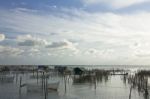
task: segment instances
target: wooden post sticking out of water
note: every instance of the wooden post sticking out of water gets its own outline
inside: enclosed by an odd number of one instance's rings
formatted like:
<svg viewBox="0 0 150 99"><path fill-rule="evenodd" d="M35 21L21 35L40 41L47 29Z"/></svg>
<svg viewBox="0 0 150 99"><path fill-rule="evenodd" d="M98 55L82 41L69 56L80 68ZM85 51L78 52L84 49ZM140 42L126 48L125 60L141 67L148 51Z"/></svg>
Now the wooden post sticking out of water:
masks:
<svg viewBox="0 0 150 99"><path fill-rule="evenodd" d="M132 89L132 84L130 88L129 99L131 99Z"/></svg>
<svg viewBox="0 0 150 99"><path fill-rule="evenodd" d="M38 69L37 71L37 85L38 83Z"/></svg>
<svg viewBox="0 0 150 99"><path fill-rule="evenodd" d="M94 77L94 87L96 91L96 74Z"/></svg>
<svg viewBox="0 0 150 99"><path fill-rule="evenodd" d="M43 85L43 79L44 75L42 71L41 73L42 77L41 78L42 82L41 80L42 86L42 90L44 88Z"/></svg>
<svg viewBox="0 0 150 99"><path fill-rule="evenodd" d="M42 74L42 88L44 95L44 99L47 99L48 93L48 80L47 76L43 71Z"/></svg>
<svg viewBox="0 0 150 99"><path fill-rule="evenodd" d="M21 94L21 90L22 82L22 77L20 77L19 89L19 94Z"/></svg>
<svg viewBox="0 0 150 99"><path fill-rule="evenodd" d="M145 81L145 90L144 88L145 92L144 95L145 93L145 99L149 99L148 86L148 78L146 78Z"/></svg>
<svg viewBox="0 0 150 99"><path fill-rule="evenodd" d="M45 85L45 78L44 80L45 75L43 71L42 74L42 87L44 91Z"/></svg>
<svg viewBox="0 0 150 99"><path fill-rule="evenodd" d="M48 81L46 75L44 77L45 83L45 87L44 91L45 99L47 99L48 91Z"/></svg>
<svg viewBox="0 0 150 99"><path fill-rule="evenodd" d="M64 74L64 78L65 90L65 94L67 91L67 84L66 86L67 80L65 75Z"/></svg>
<svg viewBox="0 0 150 99"><path fill-rule="evenodd" d="M18 71L16 71L16 84L18 81Z"/></svg>
<svg viewBox="0 0 150 99"><path fill-rule="evenodd" d="M34 66L32 71L33 73L33 77L34 75Z"/></svg>

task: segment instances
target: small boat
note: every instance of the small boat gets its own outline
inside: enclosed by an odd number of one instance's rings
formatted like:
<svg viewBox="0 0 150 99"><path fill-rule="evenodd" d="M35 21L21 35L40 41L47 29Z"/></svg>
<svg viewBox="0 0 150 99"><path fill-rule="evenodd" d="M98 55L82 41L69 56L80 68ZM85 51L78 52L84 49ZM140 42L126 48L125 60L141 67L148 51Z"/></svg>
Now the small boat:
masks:
<svg viewBox="0 0 150 99"><path fill-rule="evenodd" d="M43 90L42 85L40 84L32 83L28 84L30 83L26 84L27 88L27 92L42 92ZM48 91L57 91L59 86L59 82L51 82L53 83L48 83L47 86Z"/></svg>
<svg viewBox="0 0 150 99"><path fill-rule="evenodd" d="M38 84L32 83L28 84L30 83L26 84L27 88L27 92L42 92L42 86Z"/></svg>
<svg viewBox="0 0 150 99"><path fill-rule="evenodd" d="M51 83L48 83L48 87L47 85L48 89L48 90L52 90L57 91L59 86L59 82L55 82Z"/></svg>
<svg viewBox="0 0 150 99"><path fill-rule="evenodd" d="M44 76L40 74L41 75L31 75L30 78L32 79L43 78L46 77L44 78L49 78L49 75L46 75Z"/></svg>

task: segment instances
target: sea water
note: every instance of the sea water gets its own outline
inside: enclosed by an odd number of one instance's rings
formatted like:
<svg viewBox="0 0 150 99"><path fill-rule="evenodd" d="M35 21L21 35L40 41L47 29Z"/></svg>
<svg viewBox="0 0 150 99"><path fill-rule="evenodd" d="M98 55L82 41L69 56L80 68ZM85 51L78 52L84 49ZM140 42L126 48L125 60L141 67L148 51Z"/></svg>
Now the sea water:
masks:
<svg viewBox="0 0 150 99"><path fill-rule="evenodd" d="M73 81L73 77L68 77L66 83L64 81L64 77L60 75L55 74L51 74L48 80L48 82L54 81L58 81L60 82L59 87L57 93L56 91L52 91L48 92L47 99L129 99L130 88L131 86L128 82L124 82L123 77L123 75L119 75L109 76L105 79L102 79L102 81L97 82L95 88L95 85L91 83L74 83ZM0 99L45 99L45 95L41 92L42 93L36 92L28 92L25 85L22 89L21 87L21 93L19 90L19 86L20 76L22 79L22 83L31 83L29 82L41 83L41 79L31 79L30 76L34 74L30 73L23 73L25 74L18 73L16 77L16 74L14 73L8 75L14 75L15 78L14 79L13 83L0 83ZM131 99L145 99L143 93L139 92L136 88L132 90ZM132 69L137 69L137 67L135 68L132 67ZM65 88L65 84L66 84L66 90ZM129 67L128 69L130 69Z"/></svg>

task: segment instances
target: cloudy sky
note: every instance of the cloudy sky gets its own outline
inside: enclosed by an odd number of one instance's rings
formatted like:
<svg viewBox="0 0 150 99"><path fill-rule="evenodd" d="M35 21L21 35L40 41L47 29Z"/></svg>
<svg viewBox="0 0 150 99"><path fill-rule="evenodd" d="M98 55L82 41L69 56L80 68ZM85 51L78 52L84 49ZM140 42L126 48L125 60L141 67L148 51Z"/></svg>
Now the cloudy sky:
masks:
<svg viewBox="0 0 150 99"><path fill-rule="evenodd" d="M71 64L75 65L80 64L84 65L88 64L93 65L100 65L104 64L107 65L114 64L112 65L125 64L142 64L146 65L150 64L150 0L0 0L0 64L54 64Z"/></svg>

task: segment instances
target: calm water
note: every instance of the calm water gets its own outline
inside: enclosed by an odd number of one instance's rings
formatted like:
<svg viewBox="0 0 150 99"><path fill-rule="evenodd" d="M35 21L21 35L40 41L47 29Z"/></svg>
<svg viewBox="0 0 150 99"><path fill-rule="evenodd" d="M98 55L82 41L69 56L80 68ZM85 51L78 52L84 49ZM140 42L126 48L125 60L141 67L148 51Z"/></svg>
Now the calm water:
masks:
<svg viewBox="0 0 150 99"><path fill-rule="evenodd" d="M87 83L74 83L73 81L73 77L68 78L66 85L67 85L66 91L65 92L65 87L64 78L56 74L51 74L49 79L48 82L55 81L60 81L58 92L56 92L52 91L48 93L48 95L47 99L129 99L129 97L130 85L126 82L123 80L123 76L119 75L114 76L110 76L106 78L102 78L102 80L98 82L97 81L96 87L95 89L95 84L86 82ZM35 82L33 83L37 84L37 79L31 79L30 76L34 74L31 73L28 73L24 74L17 74L19 75L13 74L9 74L15 76L14 81L13 83L0 83L0 99L45 99L44 95L41 91L41 93L35 92L27 92L27 88L25 87L22 88L21 93L19 93L19 79L21 76L23 80L22 83L26 83ZM137 89L133 89L132 92L132 98L130 99L144 99L143 94L143 93L138 92L138 90ZM38 79L38 83L41 83L41 79Z"/></svg>

